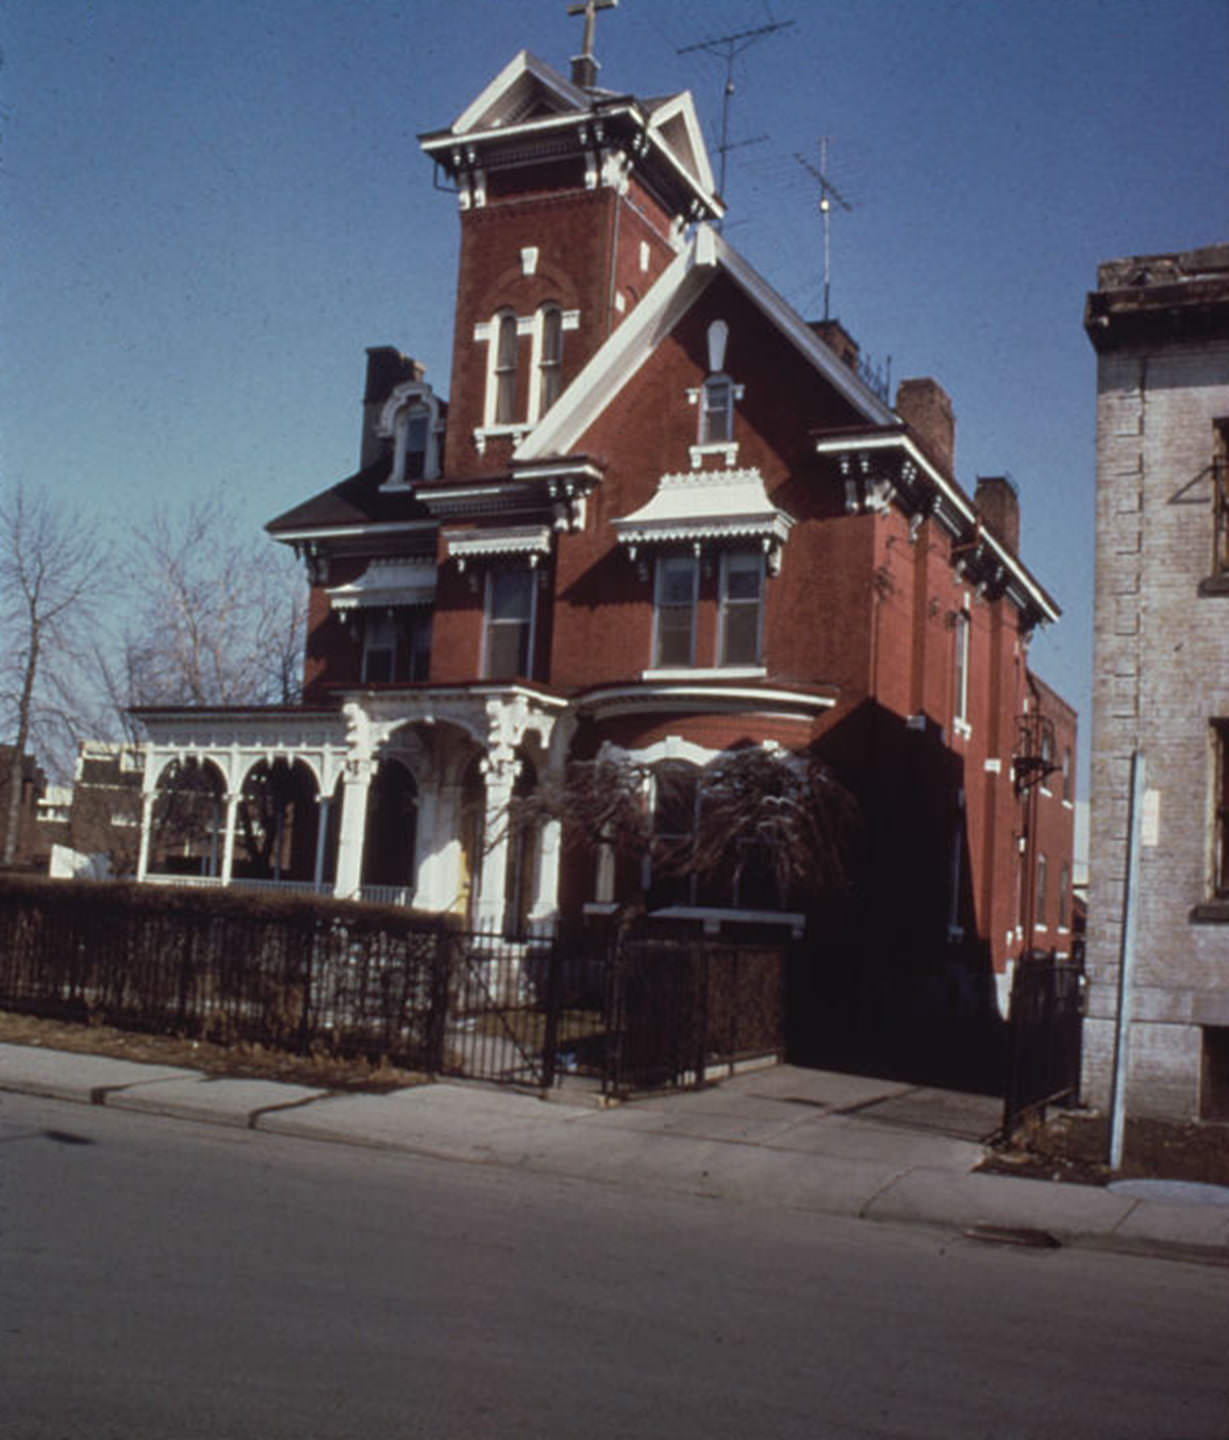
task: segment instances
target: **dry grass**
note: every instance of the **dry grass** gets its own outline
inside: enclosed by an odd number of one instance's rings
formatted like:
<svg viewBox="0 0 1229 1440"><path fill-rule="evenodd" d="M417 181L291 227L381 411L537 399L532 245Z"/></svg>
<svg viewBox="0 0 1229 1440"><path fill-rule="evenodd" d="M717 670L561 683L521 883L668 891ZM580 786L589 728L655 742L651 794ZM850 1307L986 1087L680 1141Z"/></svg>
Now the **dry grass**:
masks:
<svg viewBox="0 0 1229 1440"><path fill-rule="evenodd" d="M344 1091L387 1091L429 1082L426 1074L396 1067L381 1059L377 1064L362 1058L342 1059L319 1054L302 1056L243 1042L228 1045L176 1036L151 1035L100 1024L77 1023L0 1010L0 1043L120 1058L143 1063L180 1066L216 1076L264 1079Z"/></svg>

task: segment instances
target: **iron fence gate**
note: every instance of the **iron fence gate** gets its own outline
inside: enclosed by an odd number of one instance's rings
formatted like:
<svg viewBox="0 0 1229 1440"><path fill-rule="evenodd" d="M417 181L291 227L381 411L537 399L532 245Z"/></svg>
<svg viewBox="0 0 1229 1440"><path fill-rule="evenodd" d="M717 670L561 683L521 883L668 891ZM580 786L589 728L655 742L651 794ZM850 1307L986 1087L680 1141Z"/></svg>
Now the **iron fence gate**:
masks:
<svg viewBox="0 0 1229 1440"><path fill-rule="evenodd" d="M454 938L442 1067L448 1074L548 1088L565 1074L586 1075L608 1094L701 1083L715 1069L754 1056L779 1056L783 1048L785 959L779 948L600 934L512 941L495 934L468 933Z"/></svg>
<svg viewBox="0 0 1229 1440"><path fill-rule="evenodd" d="M1054 953L1033 951L1018 958L1013 977L1009 1014L1008 1067L1003 1126L1005 1136L1010 1136L1028 1112L1039 1110L1050 1104L1073 1103L1078 1099L1080 1080L1084 971L1078 959L1058 959Z"/></svg>

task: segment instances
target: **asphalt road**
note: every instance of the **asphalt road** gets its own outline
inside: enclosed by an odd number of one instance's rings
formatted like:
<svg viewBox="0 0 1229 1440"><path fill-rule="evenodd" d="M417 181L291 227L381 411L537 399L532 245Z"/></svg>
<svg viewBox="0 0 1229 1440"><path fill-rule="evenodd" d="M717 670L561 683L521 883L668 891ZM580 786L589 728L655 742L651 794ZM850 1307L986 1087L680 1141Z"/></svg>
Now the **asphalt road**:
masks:
<svg viewBox="0 0 1229 1440"><path fill-rule="evenodd" d="M0 1095L0 1434L7 1440L161 1440L368 1437L708 1437L1063 1437L1227 1440L1229 1428L1229 1269L1085 1252L989 1247L928 1232L526 1174Z"/></svg>

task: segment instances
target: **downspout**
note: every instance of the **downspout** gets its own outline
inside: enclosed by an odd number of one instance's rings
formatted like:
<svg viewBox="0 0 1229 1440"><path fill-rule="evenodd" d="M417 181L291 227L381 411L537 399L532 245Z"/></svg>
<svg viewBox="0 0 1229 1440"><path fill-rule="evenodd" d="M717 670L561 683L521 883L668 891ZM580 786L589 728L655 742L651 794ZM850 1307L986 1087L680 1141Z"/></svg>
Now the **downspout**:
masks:
<svg viewBox="0 0 1229 1440"><path fill-rule="evenodd" d="M1125 1127L1125 1083L1128 1058L1138 889L1139 885L1140 836L1145 778L1145 761L1141 752L1135 749L1132 753L1126 865L1120 942L1116 1025L1111 1084L1109 1165L1115 1171L1122 1169Z"/></svg>

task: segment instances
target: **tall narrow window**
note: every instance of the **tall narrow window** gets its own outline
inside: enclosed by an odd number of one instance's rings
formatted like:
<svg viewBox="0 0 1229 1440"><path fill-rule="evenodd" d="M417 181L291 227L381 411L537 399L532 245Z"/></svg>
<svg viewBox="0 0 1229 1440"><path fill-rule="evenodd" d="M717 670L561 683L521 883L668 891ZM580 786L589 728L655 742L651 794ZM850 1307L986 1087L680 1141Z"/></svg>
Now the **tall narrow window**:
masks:
<svg viewBox="0 0 1229 1440"><path fill-rule="evenodd" d="M487 611L483 675L486 679L509 680L518 677L530 678L532 667L532 639L535 602L534 571L527 568L490 571L487 581Z"/></svg>
<svg viewBox="0 0 1229 1440"><path fill-rule="evenodd" d="M517 343L517 324L515 316L508 311L497 316L493 373L494 395L493 419L495 424L512 424L515 418Z"/></svg>
<svg viewBox="0 0 1229 1440"><path fill-rule="evenodd" d="M410 412L405 423L405 453L403 476L406 481L425 478L429 429L429 417L426 409L417 409Z"/></svg>
<svg viewBox="0 0 1229 1440"><path fill-rule="evenodd" d="M537 412L539 417L547 412L555 402L561 390L563 331L561 310L555 305L548 305L539 312L538 407Z"/></svg>
<svg viewBox="0 0 1229 1440"><path fill-rule="evenodd" d="M655 666L688 666L693 665L695 616L699 565L695 556L688 554L659 556L656 573L654 662Z"/></svg>
<svg viewBox="0 0 1229 1440"><path fill-rule="evenodd" d="M1064 748L1062 764L1062 799L1068 802L1072 801L1072 749L1068 746Z"/></svg>
<svg viewBox="0 0 1229 1440"><path fill-rule="evenodd" d="M381 683L393 680L397 643L397 627L391 611L373 611L366 615L364 626L364 642L361 679L363 683Z"/></svg>
<svg viewBox="0 0 1229 1440"><path fill-rule="evenodd" d="M1060 929L1069 927L1070 921L1068 910L1070 894L1070 869L1067 863L1063 863L1060 868L1059 877L1058 905L1057 924Z"/></svg>
<svg viewBox="0 0 1229 1440"><path fill-rule="evenodd" d="M679 763L669 763L657 767L653 779L653 841L650 861L649 908L654 909L673 904L691 904L695 902L696 880L690 869L694 850L700 794L699 773L693 766Z"/></svg>
<svg viewBox="0 0 1229 1440"><path fill-rule="evenodd" d="M733 437L733 414L734 386L726 375L715 375L708 378L701 389L700 444L718 444L731 441Z"/></svg>
<svg viewBox="0 0 1229 1440"><path fill-rule="evenodd" d="M1036 888L1034 900L1034 913L1033 922L1035 927L1046 927L1046 917L1047 859L1044 853L1037 855L1036 868Z"/></svg>
<svg viewBox="0 0 1229 1440"><path fill-rule="evenodd" d="M967 726L969 637L970 625L968 613L961 611L955 614L953 646L954 672L953 715L956 728Z"/></svg>
<svg viewBox="0 0 1229 1440"><path fill-rule="evenodd" d="M725 665L759 665L761 660L763 575L764 565L762 554L752 551L728 551L722 555L721 582L721 634L720 664Z"/></svg>
<svg viewBox="0 0 1229 1440"><path fill-rule="evenodd" d="M432 622L432 608L422 605L367 612L363 628L362 683L377 683L426 681L429 675Z"/></svg>

